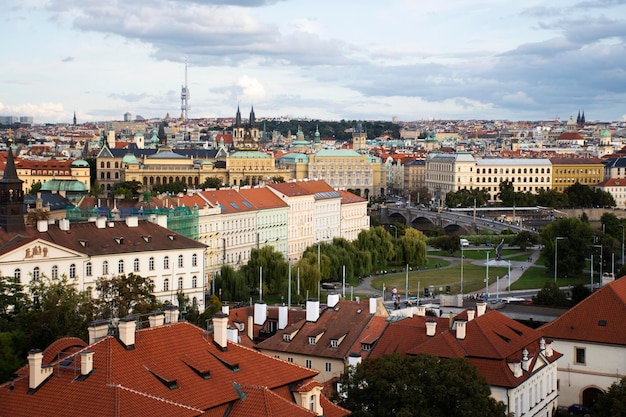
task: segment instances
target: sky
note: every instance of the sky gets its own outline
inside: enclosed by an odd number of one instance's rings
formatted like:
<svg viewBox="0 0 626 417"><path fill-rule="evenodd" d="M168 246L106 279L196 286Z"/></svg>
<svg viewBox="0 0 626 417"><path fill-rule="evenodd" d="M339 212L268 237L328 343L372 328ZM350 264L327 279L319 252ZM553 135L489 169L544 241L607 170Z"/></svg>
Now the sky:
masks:
<svg viewBox="0 0 626 417"><path fill-rule="evenodd" d="M434 119L565 120L583 110L587 121L626 121L626 0L437 0L3 0L0 17L2 53L0 64L0 116L33 116L35 122L71 122L75 111L79 122L121 120L126 112L148 118L181 115L181 86L185 84L185 61L190 99L189 118L234 117L238 105L245 117L253 105L257 117L282 117L330 120L427 120Z"/></svg>

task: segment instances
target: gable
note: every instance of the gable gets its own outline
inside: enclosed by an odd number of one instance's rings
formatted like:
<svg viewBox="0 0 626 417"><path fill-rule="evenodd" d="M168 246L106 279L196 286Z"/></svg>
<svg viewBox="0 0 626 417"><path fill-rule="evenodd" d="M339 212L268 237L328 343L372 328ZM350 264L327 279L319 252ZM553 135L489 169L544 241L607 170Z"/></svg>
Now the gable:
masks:
<svg viewBox="0 0 626 417"><path fill-rule="evenodd" d="M25 241L4 253L0 254L0 264L23 264L73 259L83 258L85 255L83 254L42 239L37 238Z"/></svg>

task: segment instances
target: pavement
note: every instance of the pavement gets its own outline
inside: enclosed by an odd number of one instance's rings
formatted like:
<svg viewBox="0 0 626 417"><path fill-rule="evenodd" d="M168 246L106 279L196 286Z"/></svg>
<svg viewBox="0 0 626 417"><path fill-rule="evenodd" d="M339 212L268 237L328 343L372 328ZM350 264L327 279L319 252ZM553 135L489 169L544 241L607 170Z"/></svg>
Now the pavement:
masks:
<svg viewBox="0 0 626 417"><path fill-rule="evenodd" d="M524 261L511 261L506 258L514 258L518 254L512 254L504 257L500 260L492 259L489 260L489 266L501 266L508 267L510 261L511 285L520 278L526 268L533 265L535 261L539 258L540 250L538 246L530 248L531 253L528 257L532 258L532 262ZM495 279L489 283L488 290L491 299L497 294L501 297L509 295L514 296L515 291L506 291L509 284L507 274L497 280ZM354 292L365 295L369 297L382 295L380 290L371 287L372 275L363 279L358 286L354 287ZM450 262L449 265L440 268L443 269L456 267L460 261L459 257L455 257L435 256ZM480 260L465 258L464 263L470 263L476 265L485 266L487 259L480 259ZM471 293L474 294L483 294L484 290Z"/></svg>

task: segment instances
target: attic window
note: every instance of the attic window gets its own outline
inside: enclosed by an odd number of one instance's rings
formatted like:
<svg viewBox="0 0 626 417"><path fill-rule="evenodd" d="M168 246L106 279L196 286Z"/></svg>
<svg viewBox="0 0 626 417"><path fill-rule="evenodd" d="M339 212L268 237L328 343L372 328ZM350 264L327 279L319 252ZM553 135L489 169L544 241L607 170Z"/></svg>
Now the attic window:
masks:
<svg viewBox="0 0 626 417"><path fill-rule="evenodd" d="M283 335L283 341L286 342L290 342L291 340L291 334L290 334L287 333Z"/></svg>
<svg viewBox="0 0 626 417"><path fill-rule="evenodd" d="M338 339L332 339L331 342L331 348L337 348L339 345L339 343Z"/></svg>
<svg viewBox="0 0 626 417"><path fill-rule="evenodd" d="M121 245L122 243L123 245L124 239L123 237L122 237L114 237L115 242Z"/></svg>
<svg viewBox="0 0 626 417"><path fill-rule="evenodd" d="M309 344L311 345L315 345L316 343L316 337L314 336L310 336L309 339Z"/></svg>
<svg viewBox="0 0 626 417"><path fill-rule="evenodd" d="M366 351L370 351L372 347L372 344L368 343L361 343L361 350Z"/></svg>
<svg viewBox="0 0 626 417"><path fill-rule="evenodd" d="M147 367L145 368L153 375L165 386L169 389L171 390L179 388L176 379L171 377L167 377L164 373L158 373L154 371L154 370Z"/></svg>
<svg viewBox="0 0 626 417"><path fill-rule="evenodd" d="M142 238L146 243L149 243L151 240L151 235L143 235Z"/></svg>
<svg viewBox="0 0 626 417"><path fill-rule="evenodd" d="M187 362L188 361L183 361L185 364L199 376L204 380L210 379L211 377L211 373L209 369L205 369L200 367L196 364L193 365Z"/></svg>
<svg viewBox="0 0 626 417"><path fill-rule="evenodd" d="M88 240L80 239L79 238L79 243L84 247L90 246L89 245L89 244Z"/></svg>
<svg viewBox="0 0 626 417"><path fill-rule="evenodd" d="M170 234L168 235L167 235L169 239L173 241L175 239L175 235L174 234Z"/></svg>
<svg viewBox="0 0 626 417"><path fill-rule="evenodd" d="M599 326L605 327L607 325L607 321L605 320L599 320L598 323Z"/></svg>
<svg viewBox="0 0 626 417"><path fill-rule="evenodd" d="M233 372L238 372L240 371L239 364L234 362L230 362L224 359L219 357L211 352L208 352L216 359L230 370Z"/></svg>

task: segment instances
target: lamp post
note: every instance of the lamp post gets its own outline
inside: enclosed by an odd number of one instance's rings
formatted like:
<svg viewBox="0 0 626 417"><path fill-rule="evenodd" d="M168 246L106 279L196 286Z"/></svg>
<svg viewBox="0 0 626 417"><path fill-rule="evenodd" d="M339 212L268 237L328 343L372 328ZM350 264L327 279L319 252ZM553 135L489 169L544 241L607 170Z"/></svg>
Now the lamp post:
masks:
<svg viewBox="0 0 626 417"><path fill-rule="evenodd" d="M556 237L555 238L555 245L554 254L555 258L554 265L554 282L557 283L557 274L558 254L558 240L562 240L567 238L558 236Z"/></svg>
<svg viewBox="0 0 626 417"><path fill-rule="evenodd" d="M393 227L395 232L395 240L397 240L397 233L398 231L397 226L393 225L395 224L390 224L390 227Z"/></svg>
<svg viewBox="0 0 626 417"><path fill-rule="evenodd" d="M620 224L620 228L622 229L622 236L621 253L621 257L622 261L621 262L623 266L625 261L624 256L624 225L622 224Z"/></svg>
<svg viewBox="0 0 626 417"><path fill-rule="evenodd" d="M463 285L463 278L464 250L463 244L462 243L460 244L461 250L461 258L460 277L460 291L462 295L464 290Z"/></svg>
<svg viewBox="0 0 626 417"><path fill-rule="evenodd" d="M602 270L603 250L603 245L599 244L591 245L591 246L596 248L600 248L600 260L599 277L599 281L601 284L603 270ZM592 261L591 269L592 267L592 285L591 290L593 293L593 254L591 259Z"/></svg>

